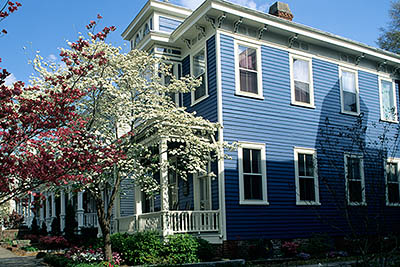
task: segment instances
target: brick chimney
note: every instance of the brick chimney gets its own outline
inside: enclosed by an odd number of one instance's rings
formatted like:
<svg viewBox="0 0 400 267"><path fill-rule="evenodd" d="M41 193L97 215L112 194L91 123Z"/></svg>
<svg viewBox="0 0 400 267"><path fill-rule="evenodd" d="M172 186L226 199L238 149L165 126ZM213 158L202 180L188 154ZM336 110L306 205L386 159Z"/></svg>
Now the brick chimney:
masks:
<svg viewBox="0 0 400 267"><path fill-rule="evenodd" d="M293 17L293 15L289 8L288 4L281 2L277 1L271 6L269 10L269 14L282 18L287 20L292 21Z"/></svg>

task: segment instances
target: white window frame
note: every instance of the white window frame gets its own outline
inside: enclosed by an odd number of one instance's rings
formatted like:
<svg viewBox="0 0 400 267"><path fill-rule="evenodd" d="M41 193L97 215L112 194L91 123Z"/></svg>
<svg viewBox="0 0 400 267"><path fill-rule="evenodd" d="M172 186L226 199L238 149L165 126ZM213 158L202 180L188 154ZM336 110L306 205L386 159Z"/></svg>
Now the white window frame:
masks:
<svg viewBox="0 0 400 267"><path fill-rule="evenodd" d="M301 148L295 147L294 150L294 158L295 172L296 194L296 205L321 205L319 197L319 187L318 178L317 157L316 150L311 148ZM300 200L300 179L298 161L298 156L299 154L303 154L312 155L313 162L314 166L314 172L313 176L314 181L314 185L315 201ZM311 179L313 178L308 178Z"/></svg>
<svg viewBox="0 0 400 267"><path fill-rule="evenodd" d="M197 54L203 49L204 49L205 63L205 71L204 75L205 77L203 81L201 82L205 84L205 95L196 100L195 99L195 90L193 91L191 91L191 106L193 106L207 98L209 96L208 91L208 83L207 74L208 76L207 69L207 48L205 44L203 42L192 54L191 52L190 59L190 68L191 74L194 78L193 71L194 69L193 65L194 61L193 62L193 57ZM199 78L197 77L196 77L195 78Z"/></svg>
<svg viewBox="0 0 400 267"><path fill-rule="evenodd" d="M351 115L356 116L360 115L360 98L359 87L358 74L358 70L345 67L341 66L339 66L339 79L340 93L341 109L341 113ZM356 98L357 110L356 112L348 111L344 110L344 97L342 85L342 71L354 73L355 75Z"/></svg>
<svg viewBox="0 0 400 267"><path fill-rule="evenodd" d="M207 168L210 172L207 173L195 173L193 176L194 180L193 181L193 190L194 206L194 210L200 210L200 196L199 191L200 187L199 180L201 178L207 179L208 181L209 199L209 203L210 211L212 208L212 195L211 178L211 174L210 176L211 169L211 164L209 161L208 166L208 168Z"/></svg>
<svg viewBox="0 0 400 267"><path fill-rule="evenodd" d="M310 57L301 56L296 54L290 54L289 56L290 72L291 95L291 104L293 105L311 108L315 108L314 99L313 75L312 64L312 58ZM303 60L308 62L309 70L309 79L310 103L307 103L296 101L295 96L295 87L294 78L293 61L294 59L298 59Z"/></svg>
<svg viewBox="0 0 400 267"><path fill-rule="evenodd" d="M259 143L239 142L238 153L238 158L239 180L239 190L240 198L239 205L269 205L267 195L267 186L266 163L266 155L265 144ZM245 199L244 181L243 164L243 149L249 149L260 150L261 158L261 164L262 196L262 200L251 200Z"/></svg>
<svg viewBox="0 0 400 267"><path fill-rule="evenodd" d="M261 53L261 46L252 43L241 41L235 39L234 42L234 61L235 67L234 65L235 71L235 95L249 97L251 98L264 99L263 94L262 74ZM238 46L243 46L248 47L256 50L257 64L257 84L258 90L257 94L248 92L244 92L240 90L240 74L239 63Z"/></svg>
<svg viewBox="0 0 400 267"><path fill-rule="evenodd" d="M400 206L400 202L396 203L391 203L389 202L389 198L387 174L387 163L396 163L397 165L398 179L397 181L399 185L399 192L400 190L400 158L388 158L386 162L385 163L385 168L384 172L385 178L385 187L386 205L389 206Z"/></svg>
<svg viewBox="0 0 400 267"><path fill-rule="evenodd" d="M346 196L347 204L351 206L367 206L365 193L366 191L365 184L364 165L363 156L359 154L345 153L344 154L344 164L345 180L345 184ZM350 202L349 182L348 177L348 168L347 159L348 157L352 158L356 158L360 159L360 169L361 183L362 197L362 201L360 202Z"/></svg>
<svg viewBox="0 0 400 267"><path fill-rule="evenodd" d="M384 77L379 77L378 81L379 83L379 90L380 108L380 119L383 121L389 122L398 123L397 103L397 101L395 85L394 81L392 79ZM393 94L394 98L394 104L395 108L394 112L395 118L394 120L386 119L384 115L385 114L383 110L382 88L382 81L386 81L391 83L392 85Z"/></svg>
<svg viewBox="0 0 400 267"><path fill-rule="evenodd" d="M171 66L171 67L170 71L173 76L177 79L179 79L178 66L182 63L179 63L171 61L165 61L164 63L167 65ZM180 93L174 93L174 96L172 100L178 108L180 105L179 101L180 99ZM165 77L162 77L162 82L164 86L166 86L165 81Z"/></svg>

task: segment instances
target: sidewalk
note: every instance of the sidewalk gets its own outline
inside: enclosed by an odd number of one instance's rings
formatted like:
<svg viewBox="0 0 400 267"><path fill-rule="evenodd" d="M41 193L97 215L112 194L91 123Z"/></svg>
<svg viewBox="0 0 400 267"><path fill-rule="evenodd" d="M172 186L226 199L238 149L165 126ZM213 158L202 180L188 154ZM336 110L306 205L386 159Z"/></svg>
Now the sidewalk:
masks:
<svg viewBox="0 0 400 267"><path fill-rule="evenodd" d="M43 266L47 266L41 262L43 260L39 260L34 257L35 256L25 257L19 256L4 248L0 247L0 266L14 267L18 266L19 267L30 267Z"/></svg>

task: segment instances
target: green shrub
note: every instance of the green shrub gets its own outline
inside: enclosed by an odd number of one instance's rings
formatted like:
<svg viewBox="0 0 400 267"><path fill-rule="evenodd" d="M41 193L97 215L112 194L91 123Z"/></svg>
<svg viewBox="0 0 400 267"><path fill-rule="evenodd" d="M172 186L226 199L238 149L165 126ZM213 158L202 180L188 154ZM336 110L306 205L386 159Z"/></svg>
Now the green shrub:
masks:
<svg viewBox="0 0 400 267"><path fill-rule="evenodd" d="M28 252L34 252L38 251L38 248L30 246L24 246L26 247L22 247L21 249Z"/></svg>
<svg viewBox="0 0 400 267"><path fill-rule="evenodd" d="M199 243L198 239L190 235L186 234L178 234L169 236L165 245L162 252L164 259L165 263L172 264L194 263L199 261L198 255Z"/></svg>
<svg viewBox="0 0 400 267"><path fill-rule="evenodd" d="M122 234L118 233L111 236L111 240L112 246L113 251L118 252L125 263L129 265L150 264L155 264L160 262L159 255L162 249L162 241L158 233L153 231L148 231L146 232L138 232L132 235L126 234Z"/></svg>
<svg viewBox="0 0 400 267"><path fill-rule="evenodd" d="M197 255L200 261L211 261L216 255L214 247L206 240L201 238L198 238L197 241L199 245L197 253Z"/></svg>
<svg viewBox="0 0 400 267"><path fill-rule="evenodd" d="M49 264L50 266L57 267L70 267L74 266L74 264L72 260L68 259L63 256L59 255L45 254L47 255L43 258L45 263Z"/></svg>

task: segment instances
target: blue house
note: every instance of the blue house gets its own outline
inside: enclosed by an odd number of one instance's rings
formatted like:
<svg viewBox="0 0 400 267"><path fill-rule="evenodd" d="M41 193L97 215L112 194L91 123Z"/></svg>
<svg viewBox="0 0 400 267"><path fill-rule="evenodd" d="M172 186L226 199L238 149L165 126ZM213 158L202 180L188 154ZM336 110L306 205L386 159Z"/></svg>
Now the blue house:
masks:
<svg viewBox="0 0 400 267"><path fill-rule="evenodd" d="M269 14L250 9L222 0L207 0L194 11L166 2L149 0L121 36L130 42L132 49L144 50L157 56L164 56L177 77L189 75L202 78L202 85L189 94L173 96L175 102L211 121L220 123L223 127L218 134L219 141L235 142L239 144L237 151L225 152L232 158L210 163L209 169L217 176L195 175L184 181L170 171L165 177L161 195L149 198L136 187L133 193L128 186L123 186L124 195L118 200L115 216L115 231L126 232L148 229L159 229L164 235L176 233L193 233L219 244L233 242L237 240L306 238L316 233L327 233L333 237L353 233L361 235L379 232L387 233L399 230L400 216L400 157L398 138L398 85L396 81L400 64L400 56L316 29L293 22L293 16L286 4L278 2L271 6ZM165 149L169 144L160 142L160 149Z"/></svg>

